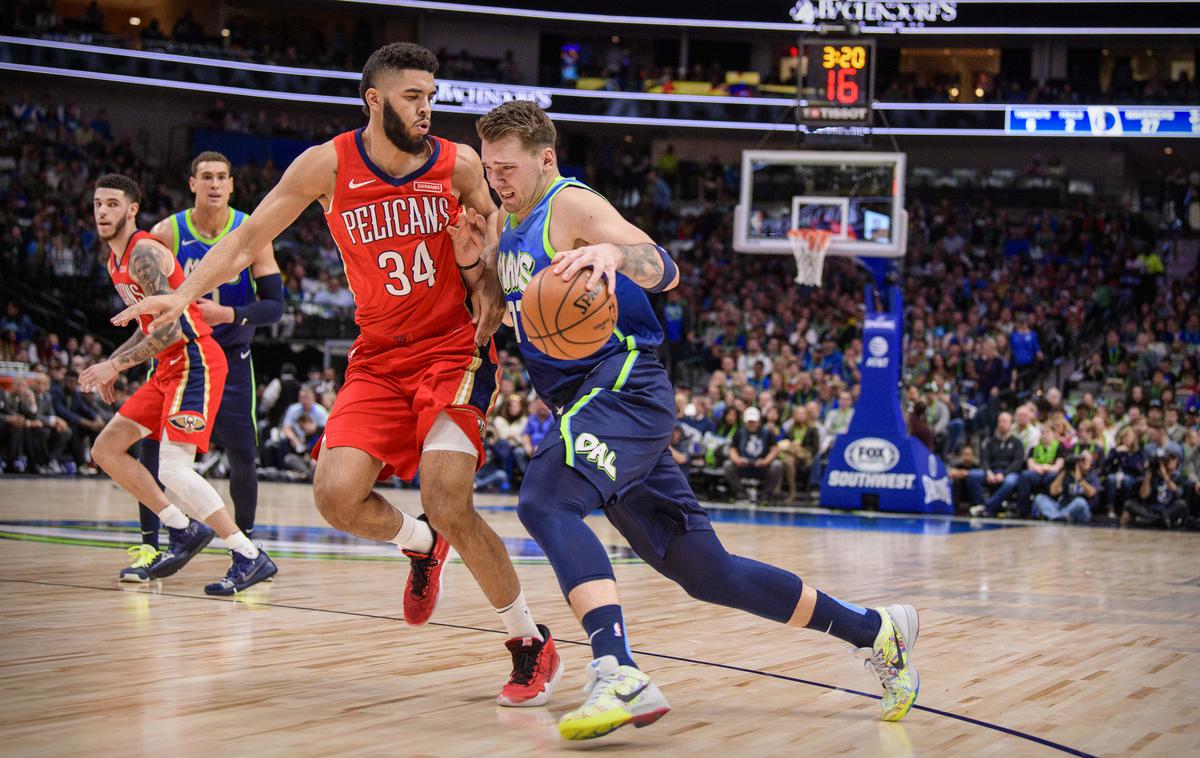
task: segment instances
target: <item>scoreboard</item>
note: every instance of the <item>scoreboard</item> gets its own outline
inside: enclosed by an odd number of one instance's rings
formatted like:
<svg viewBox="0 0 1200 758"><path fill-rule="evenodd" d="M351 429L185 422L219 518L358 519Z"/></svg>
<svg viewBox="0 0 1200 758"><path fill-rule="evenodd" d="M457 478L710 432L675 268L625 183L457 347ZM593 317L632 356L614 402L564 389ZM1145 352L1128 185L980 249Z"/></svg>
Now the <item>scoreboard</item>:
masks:
<svg viewBox="0 0 1200 758"><path fill-rule="evenodd" d="M852 39L840 40L803 38L799 45L800 86L798 90L798 120L801 124L823 126L834 125L857 126L870 126L872 122L873 80L875 49L874 39Z"/></svg>

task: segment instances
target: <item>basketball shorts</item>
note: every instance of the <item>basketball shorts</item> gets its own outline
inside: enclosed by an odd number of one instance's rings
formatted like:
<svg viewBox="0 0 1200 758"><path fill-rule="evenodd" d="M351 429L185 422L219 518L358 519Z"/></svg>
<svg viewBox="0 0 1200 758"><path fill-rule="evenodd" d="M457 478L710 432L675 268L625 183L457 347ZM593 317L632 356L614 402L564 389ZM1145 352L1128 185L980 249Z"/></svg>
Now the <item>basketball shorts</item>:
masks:
<svg viewBox="0 0 1200 758"><path fill-rule="evenodd" d="M212 338L205 336L157 358L154 370L139 390L126 400L118 412L150 431L149 438L161 440L164 430L169 441L196 445L199 451L207 452L217 412L222 402L227 372L226 354Z"/></svg>
<svg viewBox="0 0 1200 758"><path fill-rule="evenodd" d="M674 393L666 371L653 353L634 351L613 356L592 371L576 394L574 402L554 409L558 423L544 438L529 466L525 477L552 477L563 486L578 486L592 491L579 500L603 508L608 520L634 545L654 550L661 558L674 535L686 531L713 530L707 514L697 501L684 473L671 457L668 448L674 425ZM573 469L583 478L566 475L566 469Z"/></svg>
<svg viewBox="0 0 1200 758"><path fill-rule="evenodd" d="M212 438L217 445L227 449L253 449L257 447L256 388L250 345L223 346L228 369L224 390L215 420Z"/></svg>
<svg viewBox="0 0 1200 758"><path fill-rule="evenodd" d="M378 478L382 482L394 475L409 481L416 476L425 439L439 414L444 411L476 447L477 466L484 463L483 430L499 389L499 371L494 345L489 341L482 349L474 344L474 325L466 323L449 332L399 344L386 344L360 335L349 352L345 382L330 413L323 436L313 452L318 457L322 448L351 447L364 451L384 463Z"/></svg>

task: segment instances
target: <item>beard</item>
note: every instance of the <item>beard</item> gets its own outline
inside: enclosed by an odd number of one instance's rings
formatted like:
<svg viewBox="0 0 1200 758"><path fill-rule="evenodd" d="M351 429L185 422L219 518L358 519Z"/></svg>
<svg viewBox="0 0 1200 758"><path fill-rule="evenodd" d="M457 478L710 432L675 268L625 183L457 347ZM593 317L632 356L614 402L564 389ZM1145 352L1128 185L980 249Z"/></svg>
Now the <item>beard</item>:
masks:
<svg viewBox="0 0 1200 758"><path fill-rule="evenodd" d="M122 217L117 221L112 224L112 233L106 236L97 230L98 235L101 241L107 242L117 237L123 232L126 222L126 218Z"/></svg>
<svg viewBox="0 0 1200 758"><path fill-rule="evenodd" d="M398 149L409 154L422 155L426 149L426 140L422 134L415 138L410 136L404 123L399 114L391 107L389 102L385 100L383 104L383 131L388 140Z"/></svg>

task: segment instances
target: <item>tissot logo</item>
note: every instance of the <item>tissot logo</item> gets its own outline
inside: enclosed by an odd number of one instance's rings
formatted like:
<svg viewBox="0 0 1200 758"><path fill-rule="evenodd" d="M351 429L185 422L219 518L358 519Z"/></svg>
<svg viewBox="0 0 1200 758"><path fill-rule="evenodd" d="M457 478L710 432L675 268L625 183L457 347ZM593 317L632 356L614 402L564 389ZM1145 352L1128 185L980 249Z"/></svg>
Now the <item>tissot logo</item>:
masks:
<svg viewBox="0 0 1200 758"><path fill-rule="evenodd" d="M790 15L793 20L805 24L814 24L843 21L865 22L888 26L923 26L927 23L954 21L957 17L957 2L953 0L814 0L801 0L792 7Z"/></svg>

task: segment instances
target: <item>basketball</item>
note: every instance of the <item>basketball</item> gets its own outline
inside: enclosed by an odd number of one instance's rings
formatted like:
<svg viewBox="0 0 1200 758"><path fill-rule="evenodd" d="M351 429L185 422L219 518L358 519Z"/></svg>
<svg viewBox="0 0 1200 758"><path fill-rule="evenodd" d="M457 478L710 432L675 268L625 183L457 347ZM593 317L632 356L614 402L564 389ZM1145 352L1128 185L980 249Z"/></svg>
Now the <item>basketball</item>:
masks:
<svg viewBox="0 0 1200 758"><path fill-rule="evenodd" d="M617 302L603 280L591 290L584 289L591 272L589 268L582 269L569 281L564 281L547 268L537 273L530 281L523 296L521 316L526 338L540 351L554 358L572 360L584 358L596 352L611 336L616 325L618 316Z"/></svg>

